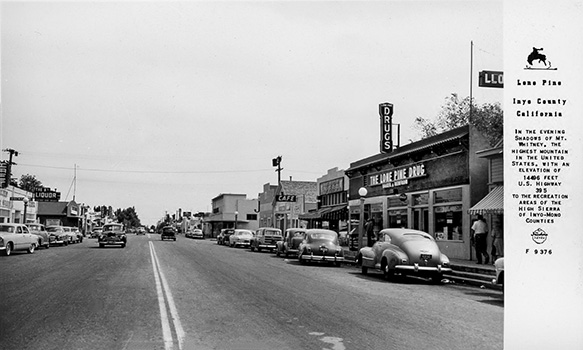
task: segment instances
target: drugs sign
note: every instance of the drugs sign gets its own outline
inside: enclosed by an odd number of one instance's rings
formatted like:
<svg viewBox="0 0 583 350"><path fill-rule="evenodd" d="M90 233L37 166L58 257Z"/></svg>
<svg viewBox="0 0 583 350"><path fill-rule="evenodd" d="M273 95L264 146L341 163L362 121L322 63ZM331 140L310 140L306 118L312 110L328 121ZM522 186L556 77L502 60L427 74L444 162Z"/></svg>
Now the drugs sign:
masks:
<svg viewBox="0 0 583 350"><path fill-rule="evenodd" d="M392 138L392 125L393 105L390 103L379 103L380 126L381 130L380 135L380 151L383 153L387 153L391 152L393 147Z"/></svg>

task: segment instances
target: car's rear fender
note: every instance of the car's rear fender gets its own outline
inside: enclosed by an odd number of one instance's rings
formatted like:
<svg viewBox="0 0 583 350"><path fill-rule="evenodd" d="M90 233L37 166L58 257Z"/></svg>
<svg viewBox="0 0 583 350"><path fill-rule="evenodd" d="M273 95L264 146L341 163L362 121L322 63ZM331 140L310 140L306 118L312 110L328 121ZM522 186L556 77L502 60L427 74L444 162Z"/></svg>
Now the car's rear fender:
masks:
<svg viewBox="0 0 583 350"><path fill-rule="evenodd" d="M406 253L398 247L394 245L392 245L383 251L381 261L385 260L388 265L390 269L394 269L395 266L408 262L408 257Z"/></svg>

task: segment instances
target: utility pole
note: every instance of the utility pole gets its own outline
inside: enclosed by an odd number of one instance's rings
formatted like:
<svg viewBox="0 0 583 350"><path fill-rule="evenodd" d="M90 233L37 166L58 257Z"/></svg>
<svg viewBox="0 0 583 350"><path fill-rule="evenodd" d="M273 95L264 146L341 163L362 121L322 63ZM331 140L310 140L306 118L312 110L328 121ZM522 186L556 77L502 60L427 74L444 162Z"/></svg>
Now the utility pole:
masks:
<svg viewBox="0 0 583 350"><path fill-rule="evenodd" d="M16 165L17 164L12 161L13 157L14 156L18 156L18 151L17 151L13 149L3 149L4 152L9 152L9 159L7 164L6 162L6 170L4 187L8 187L10 185L11 175L12 174L11 169L12 165Z"/></svg>

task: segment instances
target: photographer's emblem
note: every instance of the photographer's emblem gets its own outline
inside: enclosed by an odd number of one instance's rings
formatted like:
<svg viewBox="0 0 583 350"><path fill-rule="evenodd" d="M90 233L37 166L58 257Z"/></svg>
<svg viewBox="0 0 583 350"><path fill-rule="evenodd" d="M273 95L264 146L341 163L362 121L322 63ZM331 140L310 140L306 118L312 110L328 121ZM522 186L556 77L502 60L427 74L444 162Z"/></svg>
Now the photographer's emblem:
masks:
<svg viewBox="0 0 583 350"><path fill-rule="evenodd" d="M532 238L535 243L540 244L544 243L547 239L548 238L548 234L543 230L540 228L536 229L531 235Z"/></svg>

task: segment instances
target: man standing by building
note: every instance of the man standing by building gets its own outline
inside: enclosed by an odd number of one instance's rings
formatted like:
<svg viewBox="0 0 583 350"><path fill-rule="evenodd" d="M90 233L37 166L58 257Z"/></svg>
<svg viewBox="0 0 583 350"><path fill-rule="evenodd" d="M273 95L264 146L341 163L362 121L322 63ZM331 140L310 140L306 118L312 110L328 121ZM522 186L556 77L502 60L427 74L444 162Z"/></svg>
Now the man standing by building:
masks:
<svg viewBox="0 0 583 350"><path fill-rule="evenodd" d="M478 215L478 219L474 222L471 228L475 247L477 258L477 263L482 265L482 254L485 258L484 263L487 264L489 263L489 256L487 252L487 244L488 226L484 219L482 215Z"/></svg>
<svg viewBox="0 0 583 350"><path fill-rule="evenodd" d="M371 218L366 222L365 227L365 231L367 235L367 246L372 247L374 242L373 235L374 237L374 220L375 219Z"/></svg>

